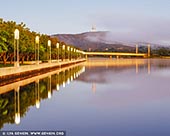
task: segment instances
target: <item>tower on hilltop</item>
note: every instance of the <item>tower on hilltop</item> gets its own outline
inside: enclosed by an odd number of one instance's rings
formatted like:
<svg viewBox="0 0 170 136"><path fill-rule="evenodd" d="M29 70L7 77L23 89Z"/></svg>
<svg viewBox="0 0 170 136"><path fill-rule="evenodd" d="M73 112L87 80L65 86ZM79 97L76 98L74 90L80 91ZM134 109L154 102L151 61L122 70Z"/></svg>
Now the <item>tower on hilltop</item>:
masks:
<svg viewBox="0 0 170 136"><path fill-rule="evenodd" d="M92 25L91 32L96 32L96 26L94 25Z"/></svg>

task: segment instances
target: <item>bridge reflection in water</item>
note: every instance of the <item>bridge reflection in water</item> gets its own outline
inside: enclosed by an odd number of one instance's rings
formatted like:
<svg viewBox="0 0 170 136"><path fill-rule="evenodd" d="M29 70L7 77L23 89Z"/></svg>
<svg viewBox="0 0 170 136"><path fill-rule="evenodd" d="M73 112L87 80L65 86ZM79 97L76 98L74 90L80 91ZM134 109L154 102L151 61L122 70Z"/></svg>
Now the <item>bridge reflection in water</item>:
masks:
<svg viewBox="0 0 170 136"><path fill-rule="evenodd" d="M144 71L146 74L150 75L151 73L151 59L109 59L105 58L101 59L102 58L98 59L93 58L91 59L90 59L85 62L86 70L87 72L89 68L90 70L94 71L91 74L91 75L96 74L94 73L99 70L96 69L104 68L109 70L111 67L112 71L114 69L116 73L120 73L118 72L131 69L135 69L134 73L139 74L140 74L140 69L142 74L143 72L142 70L144 69ZM89 76L87 81L91 83L91 89L94 95L96 93L97 87L97 83L98 83L102 82L98 80L100 80L100 78L94 78L93 76L92 80ZM101 70L102 72L102 69Z"/></svg>
<svg viewBox="0 0 170 136"><path fill-rule="evenodd" d="M20 124L20 118L23 117L28 110L29 107L35 105L38 110L40 108L40 104L42 99L51 99L53 91L59 91L60 87L61 86L65 87L67 82L68 85L72 81L78 77L84 72L85 72L85 67L82 65L75 65L77 66L72 66L55 71L44 74L39 76L33 77L29 79L24 80L0 87L0 115L1 119L0 124L0 128L2 128L5 123L11 123Z"/></svg>
<svg viewBox="0 0 170 136"><path fill-rule="evenodd" d="M115 60L111 59L102 59L102 61L98 59L88 59L90 60L86 61L85 66L89 68L92 67L96 67L105 66L106 68L111 67L135 67L136 69L136 75L139 71L139 67L141 66L145 66L143 65L147 66L147 70L149 75L151 71L151 60L149 59L113 59Z"/></svg>

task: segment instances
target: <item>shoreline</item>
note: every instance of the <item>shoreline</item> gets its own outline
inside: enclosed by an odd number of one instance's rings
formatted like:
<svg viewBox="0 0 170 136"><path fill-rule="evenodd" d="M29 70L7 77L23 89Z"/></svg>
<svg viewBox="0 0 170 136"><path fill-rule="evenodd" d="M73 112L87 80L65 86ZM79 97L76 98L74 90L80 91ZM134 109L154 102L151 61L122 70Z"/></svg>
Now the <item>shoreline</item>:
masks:
<svg viewBox="0 0 170 136"><path fill-rule="evenodd" d="M14 67L0 68L0 86L4 86L3 85L18 81L29 78L34 76L39 75L56 70L76 64L83 62L87 61L85 60L87 59L80 59L78 60L74 60L65 62L49 63L45 63L37 65L27 65L18 67Z"/></svg>

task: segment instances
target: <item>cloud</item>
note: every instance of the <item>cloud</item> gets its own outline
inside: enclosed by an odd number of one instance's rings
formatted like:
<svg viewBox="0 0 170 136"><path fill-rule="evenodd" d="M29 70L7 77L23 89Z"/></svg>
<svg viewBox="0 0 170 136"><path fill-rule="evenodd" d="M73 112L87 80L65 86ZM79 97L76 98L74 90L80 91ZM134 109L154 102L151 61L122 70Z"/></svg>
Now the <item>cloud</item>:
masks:
<svg viewBox="0 0 170 136"><path fill-rule="evenodd" d="M170 19L161 17L148 16L138 15L115 14L105 14L107 15L102 14L97 16L94 19L98 28L104 28L109 31L111 31L107 38L110 40L116 41L133 42L148 42L160 44L170 44L170 29L169 25L170 23Z"/></svg>

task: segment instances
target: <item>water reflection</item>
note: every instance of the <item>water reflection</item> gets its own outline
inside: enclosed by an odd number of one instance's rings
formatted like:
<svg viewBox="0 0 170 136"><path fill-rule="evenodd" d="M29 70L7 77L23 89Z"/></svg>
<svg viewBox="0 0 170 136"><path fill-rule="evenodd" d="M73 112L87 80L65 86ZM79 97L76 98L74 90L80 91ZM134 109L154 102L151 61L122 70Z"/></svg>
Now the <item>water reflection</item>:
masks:
<svg viewBox="0 0 170 136"><path fill-rule="evenodd" d="M14 92L15 96L14 95L15 103L15 122L16 124L20 124L20 87L19 86L15 88Z"/></svg>
<svg viewBox="0 0 170 136"><path fill-rule="evenodd" d="M102 59L102 61L99 59L90 59L92 60L88 60L85 65L86 65L86 67L90 69L96 67L102 67L104 68L105 66L105 69L108 69L112 67L113 69L113 67L116 68L123 68L123 70L126 70L127 68L131 68L135 67L135 71L137 75L139 73L139 69L141 69L141 67L146 67L146 65L148 70L147 73L150 74L151 70L151 60L149 59Z"/></svg>
<svg viewBox="0 0 170 136"><path fill-rule="evenodd" d="M155 72L159 72L163 70L163 69L167 70L170 66L170 61L165 59L111 59L103 59L102 61L97 59L93 59L91 60L90 60L85 63L86 69L86 74L83 74L80 78L79 80L81 80L85 82L93 84L92 85L92 90L95 90L95 84L99 83L100 84L107 84L110 82L108 77L112 74L113 76L120 77L118 76L122 74L120 73L124 73L128 71L132 71L131 75L134 74L139 75L140 77L141 73L143 75L152 75L152 68L153 70L153 74L155 74Z"/></svg>
<svg viewBox="0 0 170 136"><path fill-rule="evenodd" d="M40 108L40 104L42 99L51 99L52 97L53 91L59 91L61 84L64 88L66 81L69 85L73 79L73 75L79 74L79 75L84 72L84 68L85 69L83 65L76 65L78 66L60 69L59 71L51 72L40 76L34 77L28 80L28 79L22 81L16 82L12 84L4 86L1 86L0 89L2 91L0 95L0 128L3 128L4 123L14 123L18 125L20 124L21 120L21 119L28 111L28 109L31 105L36 107L38 109Z"/></svg>
<svg viewBox="0 0 170 136"><path fill-rule="evenodd" d="M151 72L151 61L152 60L148 59L148 74L152 73Z"/></svg>
<svg viewBox="0 0 170 136"><path fill-rule="evenodd" d="M52 75L48 76L47 85L48 95L48 99L51 99L52 94L51 85L51 76Z"/></svg>
<svg viewBox="0 0 170 136"><path fill-rule="evenodd" d="M82 66L69 68L54 72L35 79L30 79L28 86L24 82L18 82L12 90L0 95L0 128L8 130L12 129L16 130L21 129L44 129L48 130L65 129L70 136L86 136L90 134L93 135L105 135L109 136L116 135L137 135L146 136L155 135L160 132L168 132L170 135L169 126L170 119L169 116L170 112L169 104L170 99L169 94L170 66L170 60L144 59L135 59L131 60L127 59L117 59L101 62L97 60L85 64L86 68ZM4 123L13 124L18 122L21 125L6 125L3 127ZM63 88L63 83L65 84L65 88ZM27 117L23 118L26 114L27 112ZM17 91L17 87L19 87L19 91ZM49 95L51 99L48 101ZM29 110L30 106L34 106ZM74 78L76 81L72 82Z"/></svg>
<svg viewBox="0 0 170 136"><path fill-rule="evenodd" d="M62 84L65 89L65 70L63 73L63 79L62 77L63 81L63 84Z"/></svg>
<svg viewBox="0 0 170 136"><path fill-rule="evenodd" d="M139 65L137 59L136 61L136 74L138 74L138 69Z"/></svg>
<svg viewBox="0 0 170 136"><path fill-rule="evenodd" d="M100 88L96 86L99 86L100 84L104 85L115 84L111 87L116 90L124 89L128 90L129 89L133 89L130 87L135 86L131 84L133 83L129 83L126 81L123 80L126 79L125 75L129 76L129 79L134 76L134 78L141 77L141 75L149 75L146 77L150 78L148 77L155 75L155 73L159 73L160 74L163 69L166 70L166 74L168 74L167 70L169 69L170 65L170 61L168 60L160 59L162 60L156 59L122 59L106 60L102 61L97 59L95 60L91 59L93 60L89 60L85 65L86 65L86 73L82 75L81 76L79 79L80 80L87 83L90 83L91 89L95 95L98 88L100 91ZM152 68L154 70L151 72ZM141 85L143 81L141 81ZM133 75L137 74L136 75L136 76ZM112 80L114 79L115 81Z"/></svg>
<svg viewBox="0 0 170 136"><path fill-rule="evenodd" d="M35 93L36 97L35 95L36 99L36 108L39 109L40 107L40 96L39 83L39 79L35 81Z"/></svg>
<svg viewBox="0 0 170 136"><path fill-rule="evenodd" d="M96 83L92 83L92 91L95 95L96 91Z"/></svg>
<svg viewBox="0 0 170 136"><path fill-rule="evenodd" d="M58 92L60 88L59 83L59 73L57 73L56 76L56 89Z"/></svg>

